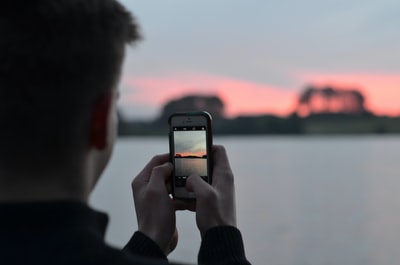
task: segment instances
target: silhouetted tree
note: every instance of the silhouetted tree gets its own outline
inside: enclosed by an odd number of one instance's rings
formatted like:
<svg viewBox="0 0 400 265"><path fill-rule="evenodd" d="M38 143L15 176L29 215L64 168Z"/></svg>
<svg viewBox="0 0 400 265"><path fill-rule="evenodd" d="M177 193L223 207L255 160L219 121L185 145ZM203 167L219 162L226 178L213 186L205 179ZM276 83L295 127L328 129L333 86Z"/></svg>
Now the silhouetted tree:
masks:
<svg viewBox="0 0 400 265"><path fill-rule="evenodd" d="M336 113L340 114L357 115L368 113L368 112L365 108L365 99L361 92L352 89L346 90L329 87L318 88L310 86L309 85L299 97L297 111L298 115L306 116L314 114L329 114ZM322 107L315 107L317 101L321 101ZM336 106L332 107L334 102Z"/></svg>
<svg viewBox="0 0 400 265"><path fill-rule="evenodd" d="M333 99L337 96L337 92L332 88L331 87L327 87L320 90L322 91L320 92L325 100L325 112L331 112L331 103Z"/></svg>

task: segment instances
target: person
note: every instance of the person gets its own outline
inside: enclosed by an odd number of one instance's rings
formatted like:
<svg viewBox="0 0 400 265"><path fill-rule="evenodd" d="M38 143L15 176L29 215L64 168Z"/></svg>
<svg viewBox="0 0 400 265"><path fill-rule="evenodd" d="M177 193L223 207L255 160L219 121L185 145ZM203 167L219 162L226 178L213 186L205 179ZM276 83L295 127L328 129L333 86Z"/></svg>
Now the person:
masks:
<svg viewBox="0 0 400 265"><path fill-rule="evenodd" d="M109 161L117 134L117 112L118 84L127 44L135 44L140 38L139 29L133 15L115 0L3 0L0 9L0 118L2 125L0 132L0 264L169 264L167 257L176 247L178 239L174 213L179 210L195 210L197 225L202 238L198 259L199 264L249 264L245 255L242 237L236 225L234 182L225 149L221 146L213 146L214 161L213 184L209 185L196 176L191 176L187 182L187 189L195 193L198 199L192 203L171 199L167 183L173 169L168 154L155 155L133 181L132 186L138 224L138 229L122 250L105 244L104 235L107 224L107 215L88 207L88 198Z"/></svg>

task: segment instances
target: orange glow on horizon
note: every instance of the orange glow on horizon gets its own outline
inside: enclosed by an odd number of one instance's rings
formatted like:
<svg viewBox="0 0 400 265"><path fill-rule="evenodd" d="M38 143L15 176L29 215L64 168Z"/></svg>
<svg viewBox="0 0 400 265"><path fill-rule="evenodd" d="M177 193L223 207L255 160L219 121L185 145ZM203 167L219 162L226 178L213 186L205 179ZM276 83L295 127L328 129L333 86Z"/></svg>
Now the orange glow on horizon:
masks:
<svg viewBox="0 0 400 265"><path fill-rule="evenodd" d="M175 154L175 158L178 154L179 155L182 157L191 156L202 157L206 155L207 154L203 151L198 151L200 152L180 152Z"/></svg>
<svg viewBox="0 0 400 265"><path fill-rule="evenodd" d="M203 75L194 75L189 75L162 77L143 77L133 78L125 76L122 81L125 86L142 88L140 93L133 93L125 98L124 101L133 103L138 102L147 102L150 104L161 106L170 100L190 94L198 94L217 95L222 99L225 105L225 114L230 117L241 115L253 115L269 113L280 115L288 115L294 110L297 94L296 92L285 89L262 84L228 78Z"/></svg>
<svg viewBox="0 0 400 265"><path fill-rule="evenodd" d="M295 75L301 85L297 90L230 78L199 74L185 74L173 76L149 77L135 77L123 76L122 83L124 87L133 88L128 94L122 97L121 101L126 104L147 104L159 108L170 100L191 94L216 95L222 99L225 105L225 114L229 117L244 115L273 114L283 116L288 115L294 111L297 105L298 97L306 85L327 86L342 89L352 89L359 90L365 96L367 109L378 115L400 116L400 75L378 74L333 74L301 72Z"/></svg>

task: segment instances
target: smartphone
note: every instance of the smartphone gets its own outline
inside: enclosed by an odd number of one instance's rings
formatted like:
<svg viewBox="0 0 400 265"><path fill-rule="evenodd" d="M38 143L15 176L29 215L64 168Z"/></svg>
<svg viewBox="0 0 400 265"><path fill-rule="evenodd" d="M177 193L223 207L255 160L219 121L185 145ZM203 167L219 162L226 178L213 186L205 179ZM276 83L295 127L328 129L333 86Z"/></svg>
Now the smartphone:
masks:
<svg viewBox="0 0 400 265"><path fill-rule="evenodd" d="M211 156L212 140L211 115L207 112L191 112L189 113L177 113L170 116L169 121L170 133L169 131L171 161L174 166L172 178L172 197L179 199L195 199L194 193L187 191L185 187L187 178L192 175L200 176L208 183L212 184L211 169Z"/></svg>

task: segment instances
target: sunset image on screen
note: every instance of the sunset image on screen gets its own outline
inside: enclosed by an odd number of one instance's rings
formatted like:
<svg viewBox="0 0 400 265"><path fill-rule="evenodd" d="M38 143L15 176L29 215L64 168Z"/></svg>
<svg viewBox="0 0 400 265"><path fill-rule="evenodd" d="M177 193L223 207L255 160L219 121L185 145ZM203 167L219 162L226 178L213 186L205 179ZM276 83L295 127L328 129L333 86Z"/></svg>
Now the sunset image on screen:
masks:
<svg viewBox="0 0 400 265"><path fill-rule="evenodd" d="M199 130L200 131L194 130L196 131L174 131L174 135L175 155L176 158L206 158L206 132Z"/></svg>
<svg viewBox="0 0 400 265"><path fill-rule="evenodd" d="M175 171L175 175L178 176L187 177L191 175L196 175L204 177L208 175L207 172L207 165L206 142L206 132L201 130L196 131L174 131L174 143L175 153L174 157Z"/></svg>

